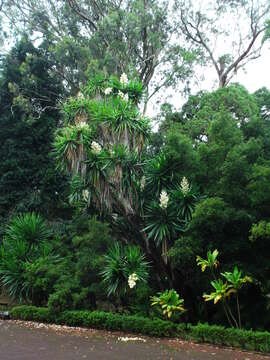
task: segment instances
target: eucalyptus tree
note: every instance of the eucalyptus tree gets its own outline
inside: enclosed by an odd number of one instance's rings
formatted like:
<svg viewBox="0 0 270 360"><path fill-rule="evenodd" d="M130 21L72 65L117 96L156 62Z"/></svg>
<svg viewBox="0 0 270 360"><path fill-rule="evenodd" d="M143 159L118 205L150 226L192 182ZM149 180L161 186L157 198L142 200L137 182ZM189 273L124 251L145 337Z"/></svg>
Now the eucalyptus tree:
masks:
<svg viewBox="0 0 270 360"><path fill-rule="evenodd" d="M162 87L171 85L186 77L190 72L190 64L193 60L193 55L188 57L188 52L184 52L179 45L175 46L171 44L170 40L174 32L168 0L159 1L153 0L95 0L61 0L57 1L45 0L40 1L20 0L4 1L3 10L4 16L9 20L10 26L14 30L16 35L21 32L27 32L35 38L43 37L50 44L51 56L57 60L57 65L53 71L65 82L73 95L78 91L79 84L85 81L89 72L92 74L99 70L120 75L122 71L138 77L148 91L148 96L144 99L146 103L148 99L159 91Z"/></svg>
<svg viewBox="0 0 270 360"><path fill-rule="evenodd" d="M71 98L64 104L65 125L57 134L55 140L55 152L60 167L72 176L71 199L74 204L82 208L92 207L101 215L108 219L121 240L126 244L135 243L141 247L156 270L156 274L160 283L172 283L175 279L168 257L168 248L185 228L186 220L174 205L174 193L173 180L180 180L176 170L177 165L164 153L152 157L147 154L147 140L150 134L150 121L138 112L138 104L143 95L143 86L141 82L128 80L126 75L122 74L120 80L115 77L106 78L98 76L93 79L83 88L81 93L75 98ZM189 187L186 183L184 191L189 192Z"/></svg>
<svg viewBox="0 0 270 360"><path fill-rule="evenodd" d="M270 27L270 4L269 0L239 0L223 1L215 0L203 1L205 0L198 1L188 0L190 1L176 0L175 4L176 20L179 25L179 37L185 36L186 40L201 56L202 63L208 66L210 64L215 70L219 85L219 87L225 87L239 70L244 67L249 62L260 57L263 44L267 39Z"/></svg>

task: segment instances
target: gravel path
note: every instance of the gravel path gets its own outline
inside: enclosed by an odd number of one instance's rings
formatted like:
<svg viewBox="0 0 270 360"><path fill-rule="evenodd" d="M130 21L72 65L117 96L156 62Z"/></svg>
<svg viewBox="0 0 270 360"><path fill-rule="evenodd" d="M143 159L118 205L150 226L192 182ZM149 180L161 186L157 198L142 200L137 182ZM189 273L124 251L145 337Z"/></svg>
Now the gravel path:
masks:
<svg viewBox="0 0 270 360"><path fill-rule="evenodd" d="M134 335L109 332L62 326L39 324L30 322L12 321L0 321L0 360L75 360L80 359L103 360L208 360L270 360L270 356L266 356L235 350L218 348L213 346L203 345L196 344L175 339L169 340L142 337ZM133 340L126 340L132 338Z"/></svg>

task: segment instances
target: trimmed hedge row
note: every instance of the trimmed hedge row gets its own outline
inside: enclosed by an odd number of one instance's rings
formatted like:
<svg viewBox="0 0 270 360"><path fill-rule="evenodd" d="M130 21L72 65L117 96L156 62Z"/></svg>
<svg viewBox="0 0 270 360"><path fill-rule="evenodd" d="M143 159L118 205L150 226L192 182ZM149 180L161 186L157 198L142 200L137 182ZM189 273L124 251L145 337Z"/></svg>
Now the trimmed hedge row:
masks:
<svg viewBox="0 0 270 360"><path fill-rule="evenodd" d="M251 351L270 352L270 333L266 331L260 331L244 330L232 328L226 328L222 326L211 325L205 324L199 324L195 326L189 324L189 329L188 333L191 335L191 339L198 342L207 342L212 344L229 346L236 347Z"/></svg>
<svg viewBox="0 0 270 360"><path fill-rule="evenodd" d="M226 328L219 326L204 324L193 325L177 324L171 322L158 319L151 319L143 317L115 314L107 312L95 311L91 312L87 311L65 311L59 314L51 314L47 308L40 308L32 306L19 306L12 309L10 313L11 318L16 319L62 324L70 326L77 326L115 331L124 331L159 337L178 337L199 342L207 342L212 344L239 347L243 349L264 352L270 352L270 332L263 332L247 330L241 330L233 328Z"/></svg>
<svg viewBox="0 0 270 360"><path fill-rule="evenodd" d="M77 326L115 331L126 331L153 336L164 337L169 337L173 336L177 333L178 325L170 322L158 319L152 320L148 318L134 316L122 315L99 311L67 311L57 314L53 314L49 312L48 308L40 308L32 306L19 306L13 308L10 312L11 319L17 319L50 323L64 324L70 326Z"/></svg>

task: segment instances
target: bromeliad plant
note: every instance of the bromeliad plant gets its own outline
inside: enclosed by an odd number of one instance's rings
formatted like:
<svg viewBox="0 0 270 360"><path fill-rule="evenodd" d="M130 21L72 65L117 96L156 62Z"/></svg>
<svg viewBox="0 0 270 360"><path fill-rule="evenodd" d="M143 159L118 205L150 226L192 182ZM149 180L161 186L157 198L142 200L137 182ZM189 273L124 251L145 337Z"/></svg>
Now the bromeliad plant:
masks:
<svg viewBox="0 0 270 360"><path fill-rule="evenodd" d="M173 316L172 315L177 313L180 315L184 313L185 312L184 305L184 299L180 298L178 293L173 289L169 290L167 290L157 295L150 298L151 304L153 306L158 306L161 310L163 315L169 319Z"/></svg>
<svg viewBox="0 0 270 360"><path fill-rule="evenodd" d="M215 275L214 270L218 267L219 263L217 259L218 251L214 250L214 252L208 251L206 260L198 256L197 257L197 265L201 267L202 273L208 268L210 269L213 275L214 279L211 284L214 289L214 291L209 294L204 294L203 297L205 301L212 301L216 304L221 301L224 311L230 326L235 326L238 328L242 327L241 321L241 317L239 299L239 292L246 283L252 282L251 277L247 276L242 276L242 271L239 271L237 266L235 266L233 272L226 272L221 274L226 280L224 283L223 279L217 279ZM229 302L231 295L235 295L236 297L237 319L234 315L230 307Z"/></svg>

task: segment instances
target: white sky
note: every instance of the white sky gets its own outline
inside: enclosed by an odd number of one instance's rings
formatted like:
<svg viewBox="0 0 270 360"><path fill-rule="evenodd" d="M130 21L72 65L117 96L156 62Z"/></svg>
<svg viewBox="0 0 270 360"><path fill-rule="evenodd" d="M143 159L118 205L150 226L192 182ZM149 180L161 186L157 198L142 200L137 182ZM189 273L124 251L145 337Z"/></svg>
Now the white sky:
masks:
<svg viewBox="0 0 270 360"><path fill-rule="evenodd" d="M248 91L252 93L262 87L267 87L270 91L270 42L266 42L263 48L261 57L247 64L244 70L241 69L233 78L230 82L238 82L247 88ZM179 92L176 90L168 90L161 94L154 98L149 103L147 110L147 116L152 117L158 114L161 103L166 102L173 104L176 109L180 109L186 100L181 94L181 85L179 85ZM199 83L199 87L192 87L191 92L193 95L200 90L206 90L211 91L217 89L218 84L217 81L217 76L214 67L210 66L207 68L200 69L201 74L205 79ZM162 95L162 102L157 104L157 99Z"/></svg>
<svg viewBox="0 0 270 360"><path fill-rule="evenodd" d="M228 7L225 14L216 16L216 12L215 8L216 0L191 0L193 9L202 11L208 17L215 19L212 24L208 23L207 27L202 27L202 31L209 35L208 40L208 45L212 52L216 61L221 55L230 54L234 60L242 53L250 39L250 16L249 1L246 3L249 4L244 11L237 9L233 10ZM252 93L264 86L270 89L270 40L265 42L261 51L261 57L250 62L246 66L244 70L240 69L236 75L232 78L231 82L238 82L247 88L248 91ZM214 91L218 86L216 70L210 61L208 67L198 67L196 73L197 84L195 84L191 78L191 93L194 94L201 90ZM186 100L181 93L183 86L179 85L179 91L170 89L166 91L161 91L149 104L147 111L148 116L152 117L159 112L160 104L166 101L174 105L176 109L180 108ZM258 14L263 12L265 8L268 4L267 0L252 0L258 10ZM259 47L263 37L262 33L255 42L253 50ZM262 17L259 23L259 27L262 25L266 18L270 18L268 13L266 17ZM212 26L217 30L216 35L210 35ZM177 12L172 14L178 19L179 15ZM161 103L156 102L161 99Z"/></svg>
<svg viewBox="0 0 270 360"><path fill-rule="evenodd" d="M247 64L244 70L242 69L234 76L231 82L238 82L245 86L250 93L251 93L264 86L270 89L270 41L266 41L261 52L261 57ZM180 93L183 87L180 83L178 89L171 90L173 89L161 90L149 103L147 109L147 116L153 117L159 113L160 105L165 102L171 103L178 111L187 99ZM218 84L217 81L217 76L214 68L210 62L208 67L198 68L197 74L197 79L202 79L195 85L191 85L191 93L194 94L201 90L206 90L211 91L217 89ZM219 48L216 50L222 53L230 53L231 43L226 44L226 38L222 39L219 37L217 42ZM211 0L194 0L197 5L200 1L205 6L211 2ZM246 21L240 21L237 25L244 31ZM4 48L8 51L13 45L12 39L11 42L5 44ZM3 22L4 27L8 28L8 24L4 21ZM230 36L230 41L234 40L234 36ZM229 22L229 26L234 24ZM239 28L237 26L236 32L236 34ZM226 19L227 25L228 27L228 20ZM234 35L234 30L231 34ZM227 46L227 52L225 49Z"/></svg>

